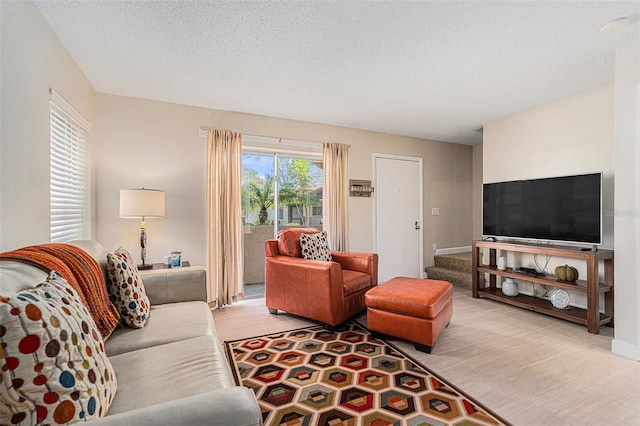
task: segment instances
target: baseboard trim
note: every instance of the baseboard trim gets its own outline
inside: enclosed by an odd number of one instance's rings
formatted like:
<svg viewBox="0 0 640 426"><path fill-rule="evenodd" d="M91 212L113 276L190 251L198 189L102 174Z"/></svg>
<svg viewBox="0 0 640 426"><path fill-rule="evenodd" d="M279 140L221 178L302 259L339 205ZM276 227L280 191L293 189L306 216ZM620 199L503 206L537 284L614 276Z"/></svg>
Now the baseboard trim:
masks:
<svg viewBox="0 0 640 426"><path fill-rule="evenodd" d="M460 247L454 247L450 248L438 249L435 251L435 255L443 255L460 253L469 252L472 250L471 246L462 246Z"/></svg>
<svg viewBox="0 0 640 426"><path fill-rule="evenodd" d="M613 353L636 361L640 361L640 346L631 344L621 341L617 339L613 339L611 346L611 349Z"/></svg>

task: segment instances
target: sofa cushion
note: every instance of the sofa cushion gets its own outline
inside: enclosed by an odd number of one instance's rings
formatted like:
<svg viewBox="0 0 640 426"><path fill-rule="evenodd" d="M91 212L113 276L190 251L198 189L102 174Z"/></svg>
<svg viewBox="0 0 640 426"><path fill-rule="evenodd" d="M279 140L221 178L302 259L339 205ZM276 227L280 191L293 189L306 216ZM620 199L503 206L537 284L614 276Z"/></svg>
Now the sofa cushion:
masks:
<svg viewBox="0 0 640 426"><path fill-rule="evenodd" d="M332 261L331 252L328 244L326 231L322 231L314 234L308 234L300 233L300 242L302 257L306 259L322 261Z"/></svg>
<svg viewBox="0 0 640 426"><path fill-rule="evenodd" d="M90 313L80 300L78 293L56 272L51 272L46 281L34 288L22 291L11 297L0 298L0 419L10 419L10 423L29 424L65 424L100 417L106 414L115 395L117 384L114 370L105 353L103 339Z"/></svg>
<svg viewBox="0 0 640 426"><path fill-rule="evenodd" d="M151 306L151 313L146 325L140 329L135 329L127 327L119 327L114 331L105 345L107 354L111 356L136 350L203 336L213 336L214 332L213 318L209 307L205 302L195 301Z"/></svg>
<svg viewBox="0 0 640 426"><path fill-rule="evenodd" d="M181 302L186 301L207 301L206 280L206 269L201 266L191 266L188 267L160 269L140 270L139 274L144 284L146 294L152 306L160 304Z"/></svg>
<svg viewBox="0 0 640 426"><path fill-rule="evenodd" d="M361 272L342 269L343 281L343 287L345 296L352 294L369 287L371 284L371 277L367 274Z"/></svg>
<svg viewBox="0 0 640 426"><path fill-rule="evenodd" d="M281 255L293 257L301 257L300 234L311 234L318 233L320 230L313 228L295 228L291 229L281 230L278 235L278 250Z"/></svg>
<svg viewBox="0 0 640 426"><path fill-rule="evenodd" d="M223 349L214 336L204 336L196 338L143 349L110 357L111 362L118 373L119 389L109 412L110 415L162 403L211 391L235 386Z"/></svg>
<svg viewBox="0 0 640 426"><path fill-rule="evenodd" d="M452 284L448 281L405 277L396 277L369 290L365 295L366 307L375 309L418 318L433 319L437 317L440 312L448 308L453 296Z"/></svg>
<svg viewBox="0 0 640 426"><path fill-rule="evenodd" d="M107 254L107 286L111 302L116 306L124 323L131 327L136 328L144 327L148 319L150 310L150 305L149 300L146 295L143 283L138 273L138 270L135 262L127 250L121 247L113 253Z"/></svg>

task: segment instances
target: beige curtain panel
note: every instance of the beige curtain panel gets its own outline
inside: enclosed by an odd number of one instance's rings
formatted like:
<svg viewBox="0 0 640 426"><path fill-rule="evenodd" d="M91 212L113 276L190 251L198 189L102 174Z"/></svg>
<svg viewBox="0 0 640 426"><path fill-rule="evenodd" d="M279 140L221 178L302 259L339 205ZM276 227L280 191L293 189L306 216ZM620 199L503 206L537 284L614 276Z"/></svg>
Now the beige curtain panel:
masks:
<svg viewBox="0 0 640 426"><path fill-rule="evenodd" d="M241 190L242 170L241 166L242 144L242 137L241 133L225 130L207 129L207 186L206 190L207 212L207 247L208 301L218 307L228 305L243 298L244 289L243 266L243 234L241 208Z"/></svg>
<svg viewBox="0 0 640 426"><path fill-rule="evenodd" d="M348 251L348 236L349 232L348 219L348 153L349 145L338 143L323 143L323 228L327 233L329 245L332 250L344 251Z"/></svg>

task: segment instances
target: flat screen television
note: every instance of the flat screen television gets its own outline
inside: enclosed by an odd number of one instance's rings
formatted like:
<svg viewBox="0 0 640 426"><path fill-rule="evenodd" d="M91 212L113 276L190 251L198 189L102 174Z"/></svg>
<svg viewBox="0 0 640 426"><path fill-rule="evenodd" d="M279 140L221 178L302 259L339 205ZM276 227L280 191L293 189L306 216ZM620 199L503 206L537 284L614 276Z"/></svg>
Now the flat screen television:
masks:
<svg viewBox="0 0 640 426"><path fill-rule="evenodd" d="M529 239L598 245L602 244L602 172L587 174L527 180L521 180L483 184L483 236L488 237Z"/></svg>

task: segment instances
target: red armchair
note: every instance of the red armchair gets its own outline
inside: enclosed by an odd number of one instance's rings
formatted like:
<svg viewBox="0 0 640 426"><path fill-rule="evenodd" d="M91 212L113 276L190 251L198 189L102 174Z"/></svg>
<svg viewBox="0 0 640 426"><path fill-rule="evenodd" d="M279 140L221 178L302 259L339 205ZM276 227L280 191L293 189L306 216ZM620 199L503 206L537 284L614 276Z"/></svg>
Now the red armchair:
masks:
<svg viewBox="0 0 640 426"><path fill-rule="evenodd" d="M303 259L300 253L300 234L319 232L312 228L298 228L281 231L277 240L266 240L265 245L265 288L266 304L271 314L276 314L278 309L300 316L318 321L332 328L365 309L364 294L378 283L378 254L331 251L333 262L327 262Z"/></svg>

